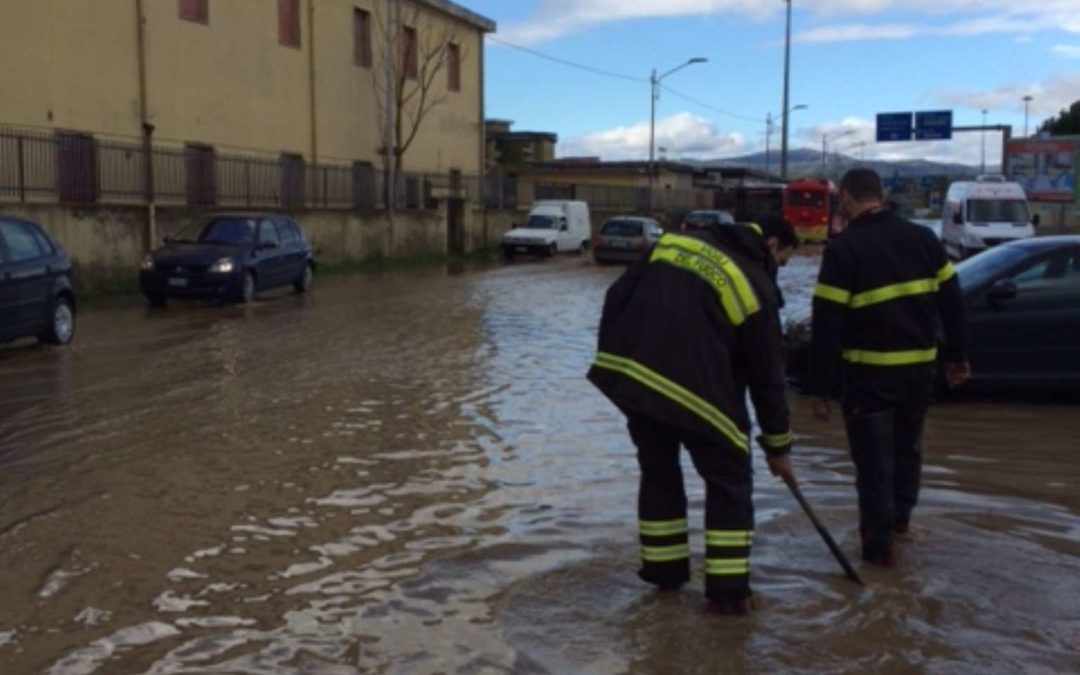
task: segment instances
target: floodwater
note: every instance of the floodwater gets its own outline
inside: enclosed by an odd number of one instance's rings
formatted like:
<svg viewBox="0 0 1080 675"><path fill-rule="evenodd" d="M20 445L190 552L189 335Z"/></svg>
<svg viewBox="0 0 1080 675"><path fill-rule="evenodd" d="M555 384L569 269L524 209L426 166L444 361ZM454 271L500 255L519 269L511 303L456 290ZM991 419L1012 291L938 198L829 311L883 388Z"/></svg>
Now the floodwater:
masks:
<svg viewBox="0 0 1080 675"><path fill-rule="evenodd" d="M760 610L744 619L708 615L701 592L701 485L688 466L696 579L679 593L657 594L636 579L636 463L620 415L585 380L604 290L620 271L578 257L453 274L433 271L320 279L312 295L272 294L245 308L177 304L153 313L134 304L85 312L71 349L16 347L0 350L0 673L817 673L1056 673L1080 671L1080 418L1074 406L963 400L933 409L924 491L899 572L863 568L866 589L848 583L794 500L755 456L758 527L752 570ZM858 548L853 480L840 425L813 422L807 401L793 396L797 474L811 503L852 559ZM790 306L805 305L817 260L804 256L783 271Z"/></svg>

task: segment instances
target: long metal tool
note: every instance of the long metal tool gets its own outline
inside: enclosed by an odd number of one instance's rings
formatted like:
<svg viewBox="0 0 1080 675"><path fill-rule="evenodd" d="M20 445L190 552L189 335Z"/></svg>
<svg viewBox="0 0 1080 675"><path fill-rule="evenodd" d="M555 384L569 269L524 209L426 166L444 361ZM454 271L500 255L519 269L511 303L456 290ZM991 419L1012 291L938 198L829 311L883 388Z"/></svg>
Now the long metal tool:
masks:
<svg viewBox="0 0 1080 675"><path fill-rule="evenodd" d="M848 579L860 585L865 585L863 581L847 559L830 534L816 516L811 507L803 495L794 477L786 474L783 478L788 487L813 524L831 552L843 569Z"/></svg>

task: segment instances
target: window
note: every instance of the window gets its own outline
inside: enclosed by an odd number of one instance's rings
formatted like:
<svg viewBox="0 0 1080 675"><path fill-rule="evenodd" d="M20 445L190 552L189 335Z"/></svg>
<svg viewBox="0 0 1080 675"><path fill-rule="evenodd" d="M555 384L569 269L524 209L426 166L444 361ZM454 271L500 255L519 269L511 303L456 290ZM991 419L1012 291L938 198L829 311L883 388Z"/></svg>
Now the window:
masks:
<svg viewBox="0 0 1080 675"><path fill-rule="evenodd" d="M1067 249L1056 252L1048 258L1039 261L1013 276L1013 281L1016 285L1021 297L1045 298L1069 295L1080 298L1080 252L1073 249Z"/></svg>
<svg viewBox="0 0 1080 675"><path fill-rule="evenodd" d="M416 29L404 26L402 36L402 64L404 75L411 79L417 79L419 74L419 65L418 38Z"/></svg>
<svg viewBox="0 0 1080 675"><path fill-rule="evenodd" d="M0 234L6 243L7 247L7 261L13 263L40 258L44 253L29 226L24 223L5 221L0 221Z"/></svg>
<svg viewBox="0 0 1080 675"><path fill-rule="evenodd" d="M1028 223L1027 203L1023 200L988 200L968 200L968 216L967 221L973 223L998 222Z"/></svg>
<svg viewBox="0 0 1080 675"><path fill-rule="evenodd" d="M97 200L96 151L96 143L93 137L85 134L62 132L57 132L58 171L58 185L61 201L65 203L93 203Z"/></svg>
<svg viewBox="0 0 1080 675"><path fill-rule="evenodd" d="M187 201L189 205L196 206L214 205L216 199L215 160L213 148L205 145L189 144L185 149L185 160L187 183Z"/></svg>
<svg viewBox="0 0 1080 675"><path fill-rule="evenodd" d="M54 245L47 235L42 230L36 226L31 224L28 227L37 240L41 251L46 255L52 255L56 253Z"/></svg>
<svg viewBox="0 0 1080 675"><path fill-rule="evenodd" d="M250 245L254 242L255 228L255 221L249 218L227 217L221 217L213 220L206 224L199 235L197 241L201 243L233 245ZM185 230L173 239L180 241L189 240L190 234Z"/></svg>
<svg viewBox="0 0 1080 675"><path fill-rule="evenodd" d="M286 46L299 48L301 45L299 0L278 0L279 44Z"/></svg>
<svg viewBox="0 0 1080 675"><path fill-rule="evenodd" d="M454 92L460 92L461 88L461 60L460 49L458 45L454 43L450 43L447 48L448 90Z"/></svg>
<svg viewBox="0 0 1080 675"><path fill-rule="evenodd" d="M209 0L179 0L179 19L205 24L209 24Z"/></svg>
<svg viewBox="0 0 1080 675"><path fill-rule="evenodd" d="M824 204L824 193L812 191L804 191L793 191L788 193L788 203L791 207L814 208L821 208Z"/></svg>
<svg viewBox="0 0 1080 675"><path fill-rule="evenodd" d="M371 68L373 64L373 57L371 27L371 14L365 10L354 8L353 24L354 40L354 63L362 67Z"/></svg>
<svg viewBox="0 0 1080 675"><path fill-rule="evenodd" d="M291 221L279 218L276 222L278 231L284 245L300 243L301 239L296 225Z"/></svg>
<svg viewBox="0 0 1080 675"><path fill-rule="evenodd" d="M258 233L258 245L271 243L277 246L281 246L281 240L277 228L272 220L267 219L260 221Z"/></svg>

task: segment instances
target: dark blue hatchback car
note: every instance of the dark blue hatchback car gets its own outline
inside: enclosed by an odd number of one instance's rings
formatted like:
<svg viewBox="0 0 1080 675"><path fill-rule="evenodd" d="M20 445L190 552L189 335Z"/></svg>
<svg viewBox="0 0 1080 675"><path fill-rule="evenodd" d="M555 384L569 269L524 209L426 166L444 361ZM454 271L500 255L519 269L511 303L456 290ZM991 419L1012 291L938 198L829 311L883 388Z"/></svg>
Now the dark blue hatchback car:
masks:
<svg viewBox="0 0 1080 675"><path fill-rule="evenodd" d="M0 343L27 337L35 337L46 343L63 345L72 341L75 331L75 297L73 289L72 260L60 245L38 224L19 219L0 217Z"/></svg>
<svg viewBox="0 0 1080 675"><path fill-rule="evenodd" d="M140 272L140 289L151 305L162 306L170 298L216 300L247 303L251 301L257 292L290 285L299 293L307 292L312 286L315 269L313 250L299 224L289 217L272 214L220 214L190 224L143 260Z"/></svg>

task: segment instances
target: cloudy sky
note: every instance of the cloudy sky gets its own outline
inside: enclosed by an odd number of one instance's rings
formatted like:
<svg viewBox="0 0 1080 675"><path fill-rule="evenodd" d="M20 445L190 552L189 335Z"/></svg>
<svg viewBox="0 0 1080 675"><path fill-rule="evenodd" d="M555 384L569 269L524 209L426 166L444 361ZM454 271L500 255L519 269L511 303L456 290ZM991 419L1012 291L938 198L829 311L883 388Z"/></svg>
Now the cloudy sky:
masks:
<svg viewBox="0 0 1080 675"><path fill-rule="evenodd" d="M657 110L657 143L669 158L716 158L765 150L767 114L779 115L782 105L784 0L459 0L462 4L499 22L486 54L488 116L515 120L515 128L557 132L560 155L600 155L607 159L646 158L649 134L649 73L655 68L663 73L696 56L710 60L667 76ZM1024 95L1031 95L1030 127L1080 98L1080 0L793 0L791 104L808 107L791 113L791 146L821 149L823 134L829 137L829 149L865 158L920 158L978 164L982 154L982 133L959 133L953 141L930 143L874 143L874 119L878 112L952 109L955 124L981 124L983 108L988 123L1012 125L1017 135L1024 133ZM1000 134L987 134L987 163L997 163L1000 155ZM774 151L780 143L779 123L770 138ZM559 60L587 66L599 72L570 67Z"/></svg>

